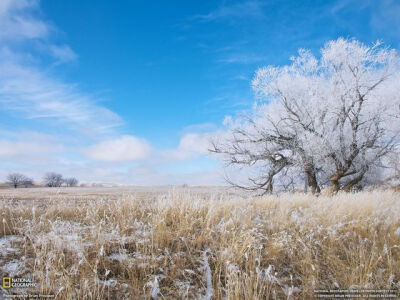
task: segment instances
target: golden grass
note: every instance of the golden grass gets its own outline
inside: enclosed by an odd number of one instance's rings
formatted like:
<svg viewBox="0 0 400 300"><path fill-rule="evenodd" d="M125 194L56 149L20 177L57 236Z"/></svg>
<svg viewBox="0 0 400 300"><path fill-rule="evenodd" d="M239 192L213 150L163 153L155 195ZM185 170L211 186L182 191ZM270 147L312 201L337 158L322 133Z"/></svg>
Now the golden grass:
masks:
<svg viewBox="0 0 400 300"><path fill-rule="evenodd" d="M214 193L197 193L189 189L184 191L142 195L124 193L116 197L97 195L62 194L48 199L44 196L39 200L19 200L11 193L3 195L0 205L1 216L0 231L0 273L19 277L32 276L39 285L39 292L57 295L58 299L176 299L259 299L314 299L314 289L400 289L400 193L392 191L378 191L317 197L301 194L289 194L259 198L250 198ZM29 199L29 194L25 193L23 199ZM19 293L15 288L8 292Z"/></svg>

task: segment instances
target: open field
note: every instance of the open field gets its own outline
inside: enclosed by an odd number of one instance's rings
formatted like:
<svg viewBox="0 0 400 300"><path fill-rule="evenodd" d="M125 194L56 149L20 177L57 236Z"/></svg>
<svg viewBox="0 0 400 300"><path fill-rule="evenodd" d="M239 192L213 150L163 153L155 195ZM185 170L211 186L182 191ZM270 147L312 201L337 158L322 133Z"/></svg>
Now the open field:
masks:
<svg viewBox="0 0 400 300"><path fill-rule="evenodd" d="M223 189L187 188L168 189L133 188L9 189L0 191L0 209L2 221L0 225L0 272L2 276L33 278L38 283L37 292L56 295L57 299L296 299L313 299L315 289L400 289L400 193L389 190L315 197L303 194L289 194L259 198L247 198ZM2 295L24 293L26 289L2 289Z"/></svg>

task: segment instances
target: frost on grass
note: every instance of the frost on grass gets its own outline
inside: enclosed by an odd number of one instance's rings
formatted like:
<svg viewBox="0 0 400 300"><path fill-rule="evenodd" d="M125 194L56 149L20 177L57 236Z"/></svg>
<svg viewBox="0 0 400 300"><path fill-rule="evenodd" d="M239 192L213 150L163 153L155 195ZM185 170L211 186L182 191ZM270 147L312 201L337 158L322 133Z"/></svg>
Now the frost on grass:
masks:
<svg viewBox="0 0 400 300"><path fill-rule="evenodd" d="M120 253L113 253L108 257L112 260L122 262L127 261L129 259L128 255Z"/></svg>
<svg viewBox="0 0 400 300"><path fill-rule="evenodd" d="M275 284L279 284L279 281L277 277L276 278L277 273L273 274L273 266L271 265L269 265L266 269L262 270L261 274L261 278L269 282L270 283Z"/></svg>
<svg viewBox="0 0 400 300"><path fill-rule="evenodd" d="M14 218L6 222L14 226L6 235L0 237L0 272L8 274L29 270L45 289L64 299L129 299L244 299L313 299L312 291L317 288L347 289L352 286L382 289L398 288L400 280L400 234L400 204L398 194L387 191L340 194L334 197L293 194L260 198L251 198L215 195L207 196L197 194L172 192L161 197L144 197L145 200L126 195L108 200L102 194L97 201L73 197L50 202L44 201L33 210L31 202L0 202L0 210Z"/></svg>
<svg viewBox="0 0 400 300"><path fill-rule="evenodd" d="M157 300L159 295L161 294L159 283L159 280L163 278L165 278L165 276L161 274L157 275L155 275L151 280L146 283L145 287L149 287L151 288L150 292L150 296L152 300Z"/></svg>

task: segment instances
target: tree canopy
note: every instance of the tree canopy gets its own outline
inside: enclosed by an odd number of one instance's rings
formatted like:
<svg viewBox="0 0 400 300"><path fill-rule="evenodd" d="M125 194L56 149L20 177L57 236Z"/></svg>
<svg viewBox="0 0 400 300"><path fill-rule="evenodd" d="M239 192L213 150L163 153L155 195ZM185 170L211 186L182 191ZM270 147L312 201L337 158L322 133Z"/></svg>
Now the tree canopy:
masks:
<svg viewBox="0 0 400 300"><path fill-rule="evenodd" d="M296 57L291 57L291 64L283 66L268 66L258 69L252 83L257 99L252 111L244 117L240 117L229 123L227 136L223 139L214 140L211 151L223 156L228 164L244 167L258 168L256 175L248 178L248 184L244 188L266 192L272 192L274 184L286 187L299 184L299 178L303 178L314 193L319 193L321 186L330 186L332 191L344 190L348 191L366 182L371 174L376 175L385 164L385 158L395 151L399 142L400 114L400 61L398 53L378 42L369 46L353 39L349 40L341 38L325 44L318 58L309 51L301 49Z"/></svg>

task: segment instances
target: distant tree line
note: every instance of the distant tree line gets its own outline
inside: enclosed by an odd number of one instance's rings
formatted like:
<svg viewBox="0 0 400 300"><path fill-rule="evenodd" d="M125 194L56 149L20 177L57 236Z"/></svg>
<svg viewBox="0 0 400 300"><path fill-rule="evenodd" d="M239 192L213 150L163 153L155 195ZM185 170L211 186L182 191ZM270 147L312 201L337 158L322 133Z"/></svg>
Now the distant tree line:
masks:
<svg viewBox="0 0 400 300"><path fill-rule="evenodd" d="M49 172L44 175L43 180L45 186L50 187L60 187L64 185L68 187L73 187L78 185L78 181L75 177L64 178L61 174L53 172ZM12 173L7 176L7 184L16 188L22 186L26 187L33 186L33 179L30 178L20 173Z"/></svg>

